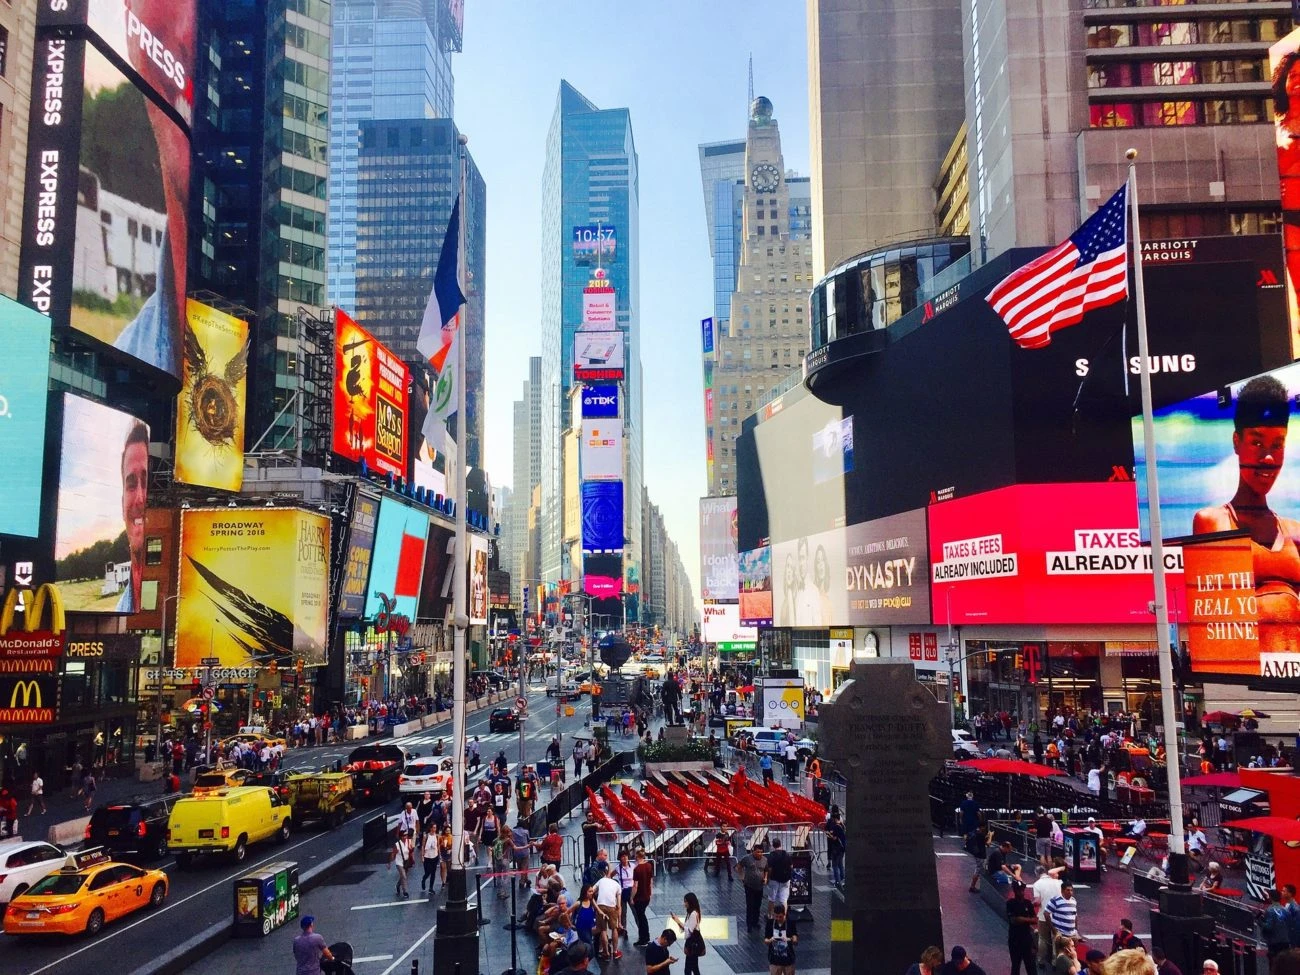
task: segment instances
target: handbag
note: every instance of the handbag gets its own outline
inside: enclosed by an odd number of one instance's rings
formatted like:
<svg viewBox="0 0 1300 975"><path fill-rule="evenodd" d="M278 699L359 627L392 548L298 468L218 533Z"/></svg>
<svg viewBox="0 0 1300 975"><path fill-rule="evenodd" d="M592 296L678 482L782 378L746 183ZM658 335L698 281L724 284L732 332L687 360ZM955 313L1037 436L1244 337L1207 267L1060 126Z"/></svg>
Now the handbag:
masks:
<svg viewBox="0 0 1300 975"><path fill-rule="evenodd" d="M706 945L701 934L698 929L691 932L686 939L684 945L685 953L691 957L700 957L705 955L707 951Z"/></svg>

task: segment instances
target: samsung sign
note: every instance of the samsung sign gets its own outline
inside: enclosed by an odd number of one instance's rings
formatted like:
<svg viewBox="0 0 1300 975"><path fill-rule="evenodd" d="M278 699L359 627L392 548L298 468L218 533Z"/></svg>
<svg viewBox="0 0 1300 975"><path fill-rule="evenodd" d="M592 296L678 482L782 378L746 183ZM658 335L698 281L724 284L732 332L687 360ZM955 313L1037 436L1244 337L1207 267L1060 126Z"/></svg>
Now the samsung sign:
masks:
<svg viewBox="0 0 1300 975"><path fill-rule="evenodd" d="M585 387L582 394L582 418L616 418L619 414L619 387L615 384L600 384Z"/></svg>

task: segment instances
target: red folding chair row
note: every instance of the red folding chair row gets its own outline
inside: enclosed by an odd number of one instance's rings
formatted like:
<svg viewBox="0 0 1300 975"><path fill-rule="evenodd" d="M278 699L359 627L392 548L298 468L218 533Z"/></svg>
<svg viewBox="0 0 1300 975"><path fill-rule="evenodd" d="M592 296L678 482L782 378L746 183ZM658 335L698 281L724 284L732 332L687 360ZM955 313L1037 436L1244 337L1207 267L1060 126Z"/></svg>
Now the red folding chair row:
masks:
<svg viewBox="0 0 1300 975"><path fill-rule="evenodd" d="M624 783L621 790L621 796L625 804L641 819L645 826L657 832L662 832L668 827L663 817L631 784Z"/></svg>
<svg viewBox="0 0 1300 975"><path fill-rule="evenodd" d="M643 798L661 812L672 828L679 829L690 828L693 824L688 813L668 797L666 793L658 787L650 783L645 783L643 789Z"/></svg>

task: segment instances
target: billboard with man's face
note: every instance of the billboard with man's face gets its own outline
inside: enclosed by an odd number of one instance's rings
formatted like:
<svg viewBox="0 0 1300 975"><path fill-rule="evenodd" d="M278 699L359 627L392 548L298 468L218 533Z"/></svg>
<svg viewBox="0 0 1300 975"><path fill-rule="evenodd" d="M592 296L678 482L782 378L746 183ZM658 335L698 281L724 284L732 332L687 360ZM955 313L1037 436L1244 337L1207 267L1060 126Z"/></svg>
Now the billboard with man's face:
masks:
<svg viewBox="0 0 1300 975"><path fill-rule="evenodd" d="M55 573L67 611L129 613L139 610L145 555L144 524L149 482L149 427L135 416L72 394L63 395L63 421L55 539Z"/></svg>

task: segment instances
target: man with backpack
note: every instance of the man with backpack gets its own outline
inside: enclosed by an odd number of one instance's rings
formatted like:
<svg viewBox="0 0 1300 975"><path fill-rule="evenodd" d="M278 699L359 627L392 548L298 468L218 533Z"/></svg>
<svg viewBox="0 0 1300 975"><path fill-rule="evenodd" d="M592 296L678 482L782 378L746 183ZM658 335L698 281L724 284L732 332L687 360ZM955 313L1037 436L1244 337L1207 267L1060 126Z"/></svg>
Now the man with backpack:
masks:
<svg viewBox="0 0 1300 975"><path fill-rule="evenodd" d="M786 906L781 903L775 903L772 908L772 913L766 922L764 941L768 948L769 975L795 975L795 948L798 940L796 920L787 916Z"/></svg>

